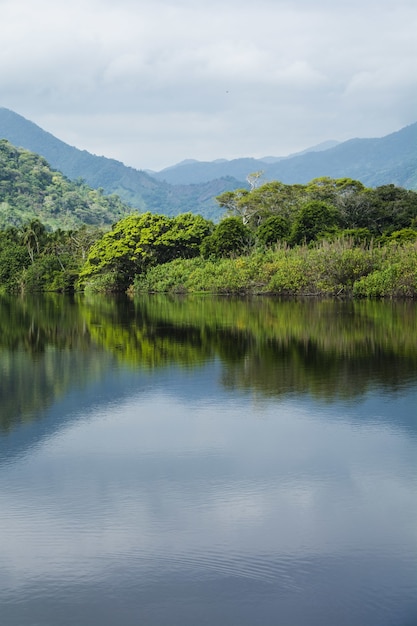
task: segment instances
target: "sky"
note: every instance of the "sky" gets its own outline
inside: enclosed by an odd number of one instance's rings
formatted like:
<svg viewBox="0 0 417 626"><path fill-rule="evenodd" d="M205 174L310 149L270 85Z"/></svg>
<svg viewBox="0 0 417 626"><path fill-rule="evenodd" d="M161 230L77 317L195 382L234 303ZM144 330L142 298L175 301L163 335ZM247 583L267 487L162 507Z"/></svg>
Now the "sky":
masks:
<svg viewBox="0 0 417 626"><path fill-rule="evenodd" d="M222 158L284 156L328 140L344 141L354 137L382 137L417 120L417 1L405 0L129 0L0 0L1 47L0 58L0 105L16 112L73 146L119 160L135 168L159 170L188 158L207 161Z"/></svg>

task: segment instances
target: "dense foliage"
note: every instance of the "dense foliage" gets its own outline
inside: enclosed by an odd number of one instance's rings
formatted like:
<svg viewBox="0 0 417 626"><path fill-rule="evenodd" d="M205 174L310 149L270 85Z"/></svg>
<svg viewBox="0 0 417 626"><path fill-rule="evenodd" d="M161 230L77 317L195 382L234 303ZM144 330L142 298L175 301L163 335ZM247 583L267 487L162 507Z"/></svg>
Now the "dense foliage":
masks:
<svg viewBox="0 0 417 626"><path fill-rule="evenodd" d="M17 291L69 291L73 289L81 267L85 262L88 251L95 240L102 236L102 230L85 226L78 229L65 231L60 229L51 232L38 220L33 220L20 228L12 227L0 232L0 291L6 292Z"/></svg>
<svg viewBox="0 0 417 626"><path fill-rule="evenodd" d="M157 266L136 277L133 289L134 293L147 292L239 294L275 294L293 296L417 297L417 242L398 245L375 246L355 246L350 240L339 239L333 242L324 242L314 247L300 246L292 248L285 246L260 252L256 251L242 256L217 259L206 259L177 260L162 266Z"/></svg>
<svg viewBox="0 0 417 626"><path fill-rule="evenodd" d="M280 217L282 225L278 238L292 244L308 241L345 230L367 229L369 237L380 237L407 227L417 228L417 193L391 185L386 185L373 189L364 187L361 182L347 178L335 179L324 177L313 180L306 185L287 185L278 181L264 184L249 191L242 189L221 194L218 198L219 204L231 214L240 216L244 222L256 229L270 217Z"/></svg>
<svg viewBox="0 0 417 626"><path fill-rule="evenodd" d="M36 218L49 228L77 228L84 224L97 226L110 225L133 210L123 203L116 195L106 196L101 189L96 190L92 189L80 181L72 182L59 172L52 170L45 159L34 153L13 146L5 140L0 140L0 229L14 226L19 227Z"/></svg>
<svg viewBox="0 0 417 626"><path fill-rule="evenodd" d="M132 215L123 219L101 238L91 249L87 260L80 274L80 285L87 285L93 281L92 288L103 290L125 289L133 282L135 275L140 274L150 266L164 264L176 258L190 258L198 255L202 242L209 234L212 226L210 222L200 216L189 213L172 218L149 213Z"/></svg>
<svg viewBox="0 0 417 626"><path fill-rule="evenodd" d="M416 297L417 193L390 185L369 189L357 180L321 178L304 185L286 185L278 181L260 185L261 175L249 176L252 188L225 192L216 198L220 207L227 214L217 225L199 215L186 213L171 217L156 213L130 213L117 197L108 197L83 185L71 183L58 172L52 171L41 157L0 141L0 223L14 223L0 231L0 290L5 291L66 291L75 289L106 292L127 291L201 291L215 293L254 293ZM62 222L66 229L56 227Z"/></svg>
<svg viewBox="0 0 417 626"><path fill-rule="evenodd" d="M219 204L231 215L217 225L201 245L202 258L189 261L177 260L167 265L153 267L135 278L133 291L236 293L271 293L289 295L320 295L394 297L417 297L417 193L388 185L374 189L367 189L360 182L349 179L337 179L322 178L311 181L308 185L285 185L279 182L268 183L248 191L244 189L225 193L218 197Z"/></svg>

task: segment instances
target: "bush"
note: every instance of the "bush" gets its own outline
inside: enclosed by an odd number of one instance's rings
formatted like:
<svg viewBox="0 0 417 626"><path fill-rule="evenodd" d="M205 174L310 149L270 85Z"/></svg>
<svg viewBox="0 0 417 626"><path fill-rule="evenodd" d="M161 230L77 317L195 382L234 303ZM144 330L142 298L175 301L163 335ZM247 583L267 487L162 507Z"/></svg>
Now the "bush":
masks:
<svg viewBox="0 0 417 626"><path fill-rule="evenodd" d="M284 258L277 266L267 286L267 291L283 295L300 295L306 293L309 282L307 268L306 264L303 258L299 258L294 256Z"/></svg>
<svg viewBox="0 0 417 626"><path fill-rule="evenodd" d="M324 242L309 252L309 268L318 292L330 295L352 295L354 282L368 274L380 265L380 255L379 249L352 246L352 243L343 238L331 243Z"/></svg>
<svg viewBox="0 0 417 626"><path fill-rule="evenodd" d="M417 240L417 230L410 228L406 228L392 232L386 241L395 243L399 244L409 242L413 242Z"/></svg>
<svg viewBox="0 0 417 626"><path fill-rule="evenodd" d="M397 245L393 244L381 248L381 260L378 267L371 273L357 281L354 286L353 294L358 297L417 297L417 243L406 243L402 245Z"/></svg>
<svg viewBox="0 0 417 626"><path fill-rule="evenodd" d="M396 263L384 269L378 270L361 279L355 283L353 292L356 297L387 297L391 298L404 297L417 297L417 271L416 267L404 267L401 263Z"/></svg>
<svg viewBox="0 0 417 626"><path fill-rule="evenodd" d="M83 288L86 293L117 293L125 290L123 278L115 272L107 272L90 278L89 280L83 283Z"/></svg>
<svg viewBox="0 0 417 626"><path fill-rule="evenodd" d="M417 245L373 247L355 247L348 241L342 239L332 243L325 242L313 248L302 246L291 249L283 246L234 258L177 260L151 269L143 275L136 277L132 291L169 292L194 293L198 292L230 294L272 293L279 295L338 295L362 297L372 296L416 297Z"/></svg>

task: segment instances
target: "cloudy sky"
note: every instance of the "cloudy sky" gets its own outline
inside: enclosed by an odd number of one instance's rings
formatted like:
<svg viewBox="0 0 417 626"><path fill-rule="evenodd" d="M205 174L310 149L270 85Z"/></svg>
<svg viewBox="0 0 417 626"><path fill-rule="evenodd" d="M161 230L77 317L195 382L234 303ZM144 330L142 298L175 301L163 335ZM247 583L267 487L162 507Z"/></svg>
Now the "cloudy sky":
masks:
<svg viewBox="0 0 417 626"><path fill-rule="evenodd" d="M417 120L417 2L411 0L177 0L0 0L1 45L0 60L0 106L10 108L74 146L120 160L133 167L158 170L187 158L203 160L249 156L285 155L329 139L383 136Z"/></svg>

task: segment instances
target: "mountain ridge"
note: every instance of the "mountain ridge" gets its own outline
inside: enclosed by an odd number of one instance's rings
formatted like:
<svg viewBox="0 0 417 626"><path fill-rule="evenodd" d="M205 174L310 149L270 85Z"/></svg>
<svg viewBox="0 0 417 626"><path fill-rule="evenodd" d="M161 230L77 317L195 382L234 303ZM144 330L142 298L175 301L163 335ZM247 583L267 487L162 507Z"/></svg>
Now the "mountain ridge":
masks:
<svg viewBox="0 0 417 626"><path fill-rule="evenodd" d="M224 162L220 164L214 161L208 162L182 162L176 166L172 166L152 175L157 179L171 184L175 181L183 184L200 183L215 177L222 171L238 179L245 180L249 172L262 170L265 181L278 180L287 184L306 183L315 178L326 176L333 178L349 177L359 180L367 186L377 186L390 183L410 189L417 189L417 123L414 123L381 138L354 138L320 150L310 149L285 157L266 157L266 159L242 158Z"/></svg>
<svg viewBox="0 0 417 626"><path fill-rule="evenodd" d="M0 138L4 138L12 144L43 156L54 169L58 170L72 180L82 179L92 188L101 188L108 194L117 194L123 201L139 211L152 211L172 216L189 211L200 212L207 217L218 219L223 212L214 200L215 196L225 191L241 187L244 183L232 179L227 175L220 177L216 180L206 181L201 185L196 186L189 184L184 186L180 183L174 186L157 180L142 170L137 170L114 159L96 155L69 145L22 116L8 109L0 107Z"/></svg>
<svg viewBox="0 0 417 626"><path fill-rule="evenodd" d="M334 140L328 140L312 146L301 151L298 151L285 156L274 156L270 155L258 158L252 157L239 157L235 159L218 158L210 161L203 161L196 159L189 158L159 170L146 169L145 171L151 175L156 176L162 175L163 173L180 167L198 164L226 164L240 160L248 159L270 164L286 159L292 158L296 156L300 156L309 152L317 152L326 150L339 144L341 142Z"/></svg>
<svg viewBox="0 0 417 626"><path fill-rule="evenodd" d="M0 138L5 138L13 144L43 156L51 166L72 180L83 179L90 187L103 189L106 194L117 194L123 201L139 211L150 211L171 216L190 211L218 221L223 212L214 198L225 191L230 191L247 186L246 179L251 172L263 171L262 183L277 179L286 184L306 183L315 178L326 176L333 178L349 177L359 180L367 186L373 187L391 183L409 189L417 190L417 122L381 138L371 139L356 138L327 147L325 143L286 157L264 157L264 160L247 157L231 160L219 159L209 162L201 162L189 159L158 172L138 170L114 159L96 155L69 145L22 116L6 108L0 108Z"/></svg>

